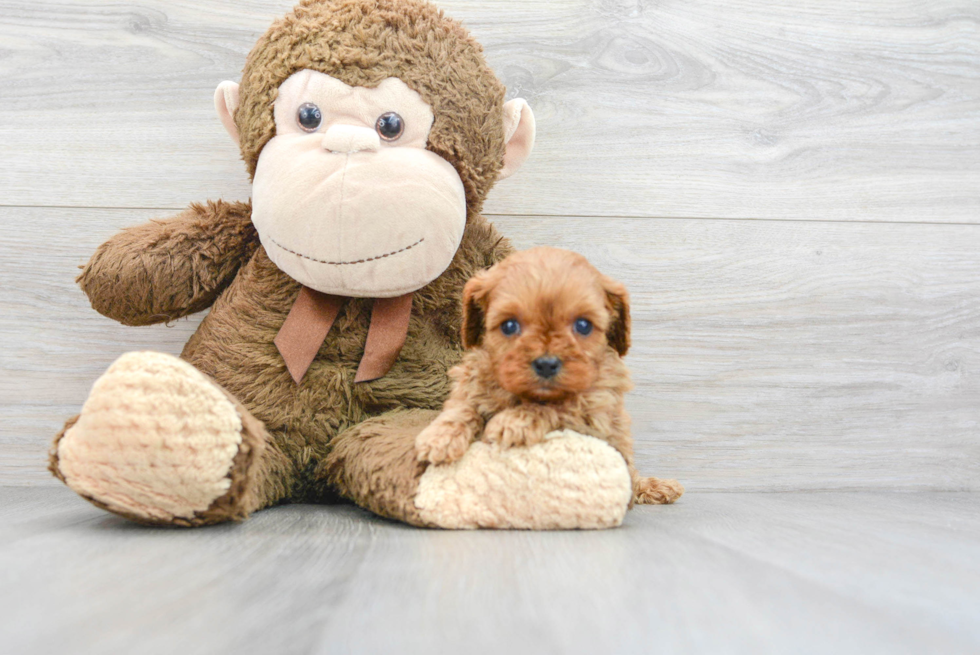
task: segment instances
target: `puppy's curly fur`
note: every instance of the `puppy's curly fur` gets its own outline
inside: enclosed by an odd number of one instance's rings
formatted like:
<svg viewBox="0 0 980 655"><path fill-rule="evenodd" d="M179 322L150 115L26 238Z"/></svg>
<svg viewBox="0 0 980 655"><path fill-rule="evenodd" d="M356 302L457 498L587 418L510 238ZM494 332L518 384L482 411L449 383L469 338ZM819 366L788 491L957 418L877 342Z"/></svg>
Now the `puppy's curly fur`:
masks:
<svg viewBox="0 0 980 655"><path fill-rule="evenodd" d="M448 372L456 384L439 417L415 439L418 461L444 465L460 458L477 437L505 448L532 445L543 440L546 433L565 428L605 440L623 455L633 481L633 502L645 504L673 503L684 491L677 481L640 476L635 467L629 417L624 408L624 394L632 388L629 372L622 360L630 345L629 296L624 286L597 271L582 255L560 249L541 247L513 254L500 263L470 279L463 291L463 345L467 350L460 364Z"/></svg>

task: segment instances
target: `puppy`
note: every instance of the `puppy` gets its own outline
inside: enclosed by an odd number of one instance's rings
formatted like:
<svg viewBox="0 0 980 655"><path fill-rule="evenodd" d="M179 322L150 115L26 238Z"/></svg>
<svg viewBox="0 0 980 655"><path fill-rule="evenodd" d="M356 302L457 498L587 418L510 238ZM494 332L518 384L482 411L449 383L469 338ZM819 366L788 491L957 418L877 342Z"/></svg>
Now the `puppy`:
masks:
<svg viewBox="0 0 980 655"><path fill-rule="evenodd" d="M461 458L476 437L505 448L532 445L541 441L547 432L566 428L607 441L623 455L633 481L633 502L647 504L673 503L684 491L677 481L640 476L635 468L629 417L624 408L624 394L632 388L629 372L621 359L630 346L629 298L625 286L599 273L582 255L556 248L540 247L514 254L471 279L464 288L462 339L466 351L461 362L449 372L456 384L441 413L416 439L417 460L441 465Z"/></svg>

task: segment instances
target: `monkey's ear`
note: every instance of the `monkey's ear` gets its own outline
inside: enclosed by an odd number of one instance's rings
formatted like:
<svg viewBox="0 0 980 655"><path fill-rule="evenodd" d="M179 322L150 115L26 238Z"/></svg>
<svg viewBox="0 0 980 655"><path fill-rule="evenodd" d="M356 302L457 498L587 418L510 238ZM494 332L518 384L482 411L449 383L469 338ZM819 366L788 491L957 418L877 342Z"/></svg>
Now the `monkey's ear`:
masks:
<svg viewBox="0 0 980 655"><path fill-rule="evenodd" d="M532 111L525 100L517 98L507 102L504 106L504 138L506 146L504 158L504 165L497 179L505 179L518 170L531 153L535 138L535 119Z"/></svg>
<svg viewBox="0 0 980 655"><path fill-rule="evenodd" d="M463 291L462 324L461 334L463 347L467 349L480 345L485 331L486 309L486 300L489 292L488 283L488 273L484 271L470 279L465 286Z"/></svg>
<svg viewBox="0 0 980 655"><path fill-rule="evenodd" d="M214 104L220 120L227 131L237 145L239 144L239 133L234 119L234 115L239 105L239 84L231 81L223 81L218 86L215 92L214 99Z"/></svg>
<svg viewBox="0 0 980 655"><path fill-rule="evenodd" d="M624 356L629 350L631 343L631 326L629 294L623 284L606 276L602 276L602 284L607 297L607 305L611 311L611 321L606 333L608 343L617 351L620 356Z"/></svg>

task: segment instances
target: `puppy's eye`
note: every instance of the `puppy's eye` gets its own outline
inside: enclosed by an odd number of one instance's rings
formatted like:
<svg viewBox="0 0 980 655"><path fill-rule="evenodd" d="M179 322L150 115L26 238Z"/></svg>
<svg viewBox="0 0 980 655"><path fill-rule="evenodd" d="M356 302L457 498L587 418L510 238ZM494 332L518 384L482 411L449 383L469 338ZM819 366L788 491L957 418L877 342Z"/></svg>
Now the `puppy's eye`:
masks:
<svg viewBox="0 0 980 655"><path fill-rule="evenodd" d="M583 318L578 318L574 323L574 329L577 334L584 336L588 336L593 330L593 326L592 322L587 319Z"/></svg>
<svg viewBox="0 0 980 655"><path fill-rule="evenodd" d="M500 324L500 331L506 336L513 336L519 334L521 329L520 324L516 319L509 319Z"/></svg>
<svg viewBox="0 0 980 655"><path fill-rule="evenodd" d="M322 121L322 114L319 108L314 103L304 103L298 108L297 115L297 121L302 130L309 132L313 132L317 130Z"/></svg>
<svg viewBox="0 0 980 655"><path fill-rule="evenodd" d="M386 141L393 141L398 139L404 131L404 122L401 116L394 112L387 112L379 117L376 123L376 129L381 138Z"/></svg>

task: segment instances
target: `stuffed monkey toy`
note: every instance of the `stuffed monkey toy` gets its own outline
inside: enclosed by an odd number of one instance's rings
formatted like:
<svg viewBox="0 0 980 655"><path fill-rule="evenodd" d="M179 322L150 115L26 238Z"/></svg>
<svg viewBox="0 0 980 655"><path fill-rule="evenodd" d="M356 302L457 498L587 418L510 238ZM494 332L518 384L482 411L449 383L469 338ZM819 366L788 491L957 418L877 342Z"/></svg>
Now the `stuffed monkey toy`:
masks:
<svg viewBox="0 0 980 655"><path fill-rule="evenodd" d="M485 62L481 48L459 24L422 0L304 0L263 35L247 58L240 85L224 81L214 95L219 118L238 145L253 185L250 202L208 201L168 219L126 229L99 247L77 279L96 311L129 326L150 325L211 309L178 358L155 352L125 353L96 381L78 417L70 419L52 445L50 468L71 489L103 509L145 524L196 526L246 518L251 512L283 502L325 502L341 496L377 514L423 527L594 528L620 524L631 496L630 478L620 455L598 439L567 432L534 447L498 452L478 442L455 464L430 468L416 460L414 438L437 414L451 387L446 372L461 356L461 291L467 279L510 253L511 246L479 212L492 185L520 168L534 144L534 117L524 100L504 101L505 89Z"/></svg>

